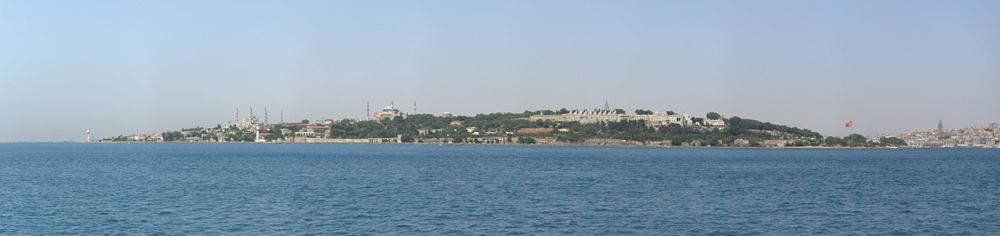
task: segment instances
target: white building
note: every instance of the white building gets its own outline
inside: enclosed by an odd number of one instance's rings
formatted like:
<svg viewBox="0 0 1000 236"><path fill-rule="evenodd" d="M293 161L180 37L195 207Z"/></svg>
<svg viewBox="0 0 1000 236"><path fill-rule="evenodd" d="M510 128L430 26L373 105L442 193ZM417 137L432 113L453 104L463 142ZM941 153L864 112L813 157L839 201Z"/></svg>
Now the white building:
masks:
<svg viewBox="0 0 1000 236"><path fill-rule="evenodd" d="M535 121L571 122L578 122L582 124L590 124L604 122L617 122L626 118L627 116L623 114L618 114L613 111L601 109L596 111L596 109L592 111L585 110L581 111L575 111L565 114L543 115L531 115L528 120Z"/></svg>
<svg viewBox="0 0 1000 236"><path fill-rule="evenodd" d="M682 115L672 114L674 115L669 115L665 112L659 112L649 115L639 115L629 116L628 120L645 120L648 126L665 126L671 124L677 124L681 126L686 126L690 125L692 121L692 117L688 114Z"/></svg>
<svg viewBox="0 0 1000 236"><path fill-rule="evenodd" d="M253 113L253 109L251 107L250 112L250 114L246 118L241 121L238 121L237 127L241 129L242 130L257 130L264 127L266 124L255 116Z"/></svg>
<svg viewBox="0 0 1000 236"><path fill-rule="evenodd" d="M533 115L528 118L531 121L569 122L578 122L582 124L591 124L605 122L619 122L625 120L644 120L648 126L663 126L671 124L677 124L683 126L687 126L692 124L692 117L688 115L667 114L666 112L659 112L647 115L634 115L618 114L606 105L603 109L585 110L579 112L575 111L565 114L539 115Z"/></svg>
<svg viewBox="0 0 1000 236"><path fill-rule="evenodd" d="M403 113L398 110L395 106L393 102L391 102L389 106L385 107L380 111L375 113L374 117L377 122L381 122L382 120L387 118L389 119L393 119L396 117L401 117L405 119L407 115Z"/></svg>
<svg viewBox="0 0 1000 236"><path fill-rule="evenodd" d="M603 109L595 109L590 111L586 110L580 111L575 110L569 113L563 114L541 115L533 115L529 117L529 121L541 121L564 122L578 122L582 124L589 124L605 122L617 122L622 120L627 116L624 114L619 114L610 108L607 102L605 102Z"/></svg>
<svg viewBox="0 0 1000 236"><path fill-rule="evenodd" d="M704 121L704 125L708 127L725 127L726 125L723 119L714 119L716 120L711 119L707 119L705 120Z"/></svg>

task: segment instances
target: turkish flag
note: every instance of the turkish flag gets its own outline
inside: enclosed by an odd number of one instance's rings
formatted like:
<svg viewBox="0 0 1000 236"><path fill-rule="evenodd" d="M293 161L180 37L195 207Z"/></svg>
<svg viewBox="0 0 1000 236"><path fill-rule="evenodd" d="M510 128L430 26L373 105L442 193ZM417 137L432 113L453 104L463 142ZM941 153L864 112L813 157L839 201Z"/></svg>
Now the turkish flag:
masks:
<svg viewBox="0 0 1000 236"><path fill-rule="evenodd" d="M846 128L849 128L853 126L853 121L848 121L845 125Z"/></svg>

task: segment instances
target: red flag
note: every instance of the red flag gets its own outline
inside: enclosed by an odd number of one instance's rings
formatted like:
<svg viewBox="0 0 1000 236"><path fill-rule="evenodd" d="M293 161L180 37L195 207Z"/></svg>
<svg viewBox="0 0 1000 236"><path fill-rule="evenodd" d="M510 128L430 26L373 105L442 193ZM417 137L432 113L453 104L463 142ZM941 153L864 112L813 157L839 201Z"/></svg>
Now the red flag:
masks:
<svg viewBox="0 0 1000 236"><path fill-rule="evenodd" d="M845 125L846 128L849 128L853 126L853 121L848 121Z"/></svg>

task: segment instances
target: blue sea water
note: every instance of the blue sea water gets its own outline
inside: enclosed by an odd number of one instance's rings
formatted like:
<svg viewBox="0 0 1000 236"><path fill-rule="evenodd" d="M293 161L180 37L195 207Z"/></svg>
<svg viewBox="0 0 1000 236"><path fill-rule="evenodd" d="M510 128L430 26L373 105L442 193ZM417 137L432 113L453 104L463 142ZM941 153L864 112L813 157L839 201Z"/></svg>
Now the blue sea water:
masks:
<svg viewBox="0 0 1000 236"><path fill-rule="evenodd" d="M575 235L616 234L664 235L675 234L1000 234L1000 149L834 150L597 148L387 145L121 144L0 144L0 234L56 235L61 234L413 234L571 234Z"/></svg>

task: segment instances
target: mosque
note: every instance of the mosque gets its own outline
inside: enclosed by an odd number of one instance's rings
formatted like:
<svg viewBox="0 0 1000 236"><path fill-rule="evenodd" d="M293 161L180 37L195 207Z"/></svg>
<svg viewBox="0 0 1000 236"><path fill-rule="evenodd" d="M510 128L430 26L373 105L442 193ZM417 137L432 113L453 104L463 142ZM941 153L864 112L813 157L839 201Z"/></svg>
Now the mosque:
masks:
<svg viewBox="0 0 1000 236"><path fill-rule="evenodd" d="M390 102L390 105L383 108L381 111L375 112L374 117L374 118L376 122L380 122L384 119L388 118L389 119L393 119L396 117L401 117L405 119L407 115L404 113L400 112L400 111L394 104L394 102Z"/></svg>

